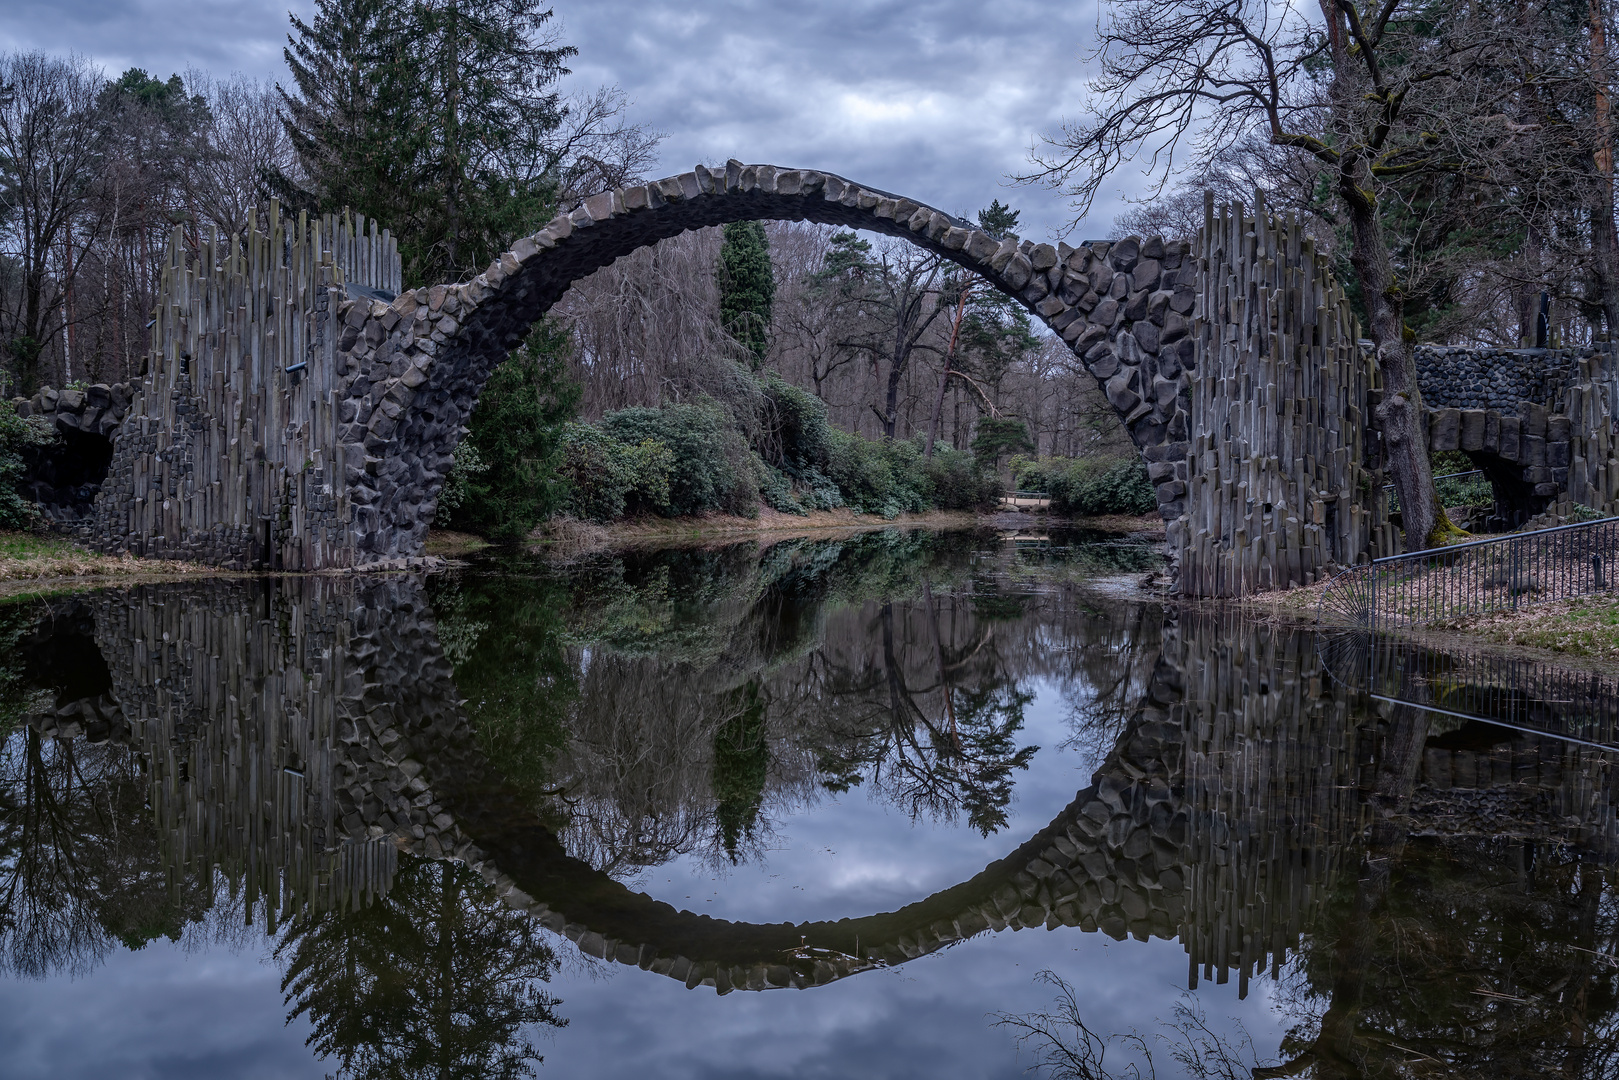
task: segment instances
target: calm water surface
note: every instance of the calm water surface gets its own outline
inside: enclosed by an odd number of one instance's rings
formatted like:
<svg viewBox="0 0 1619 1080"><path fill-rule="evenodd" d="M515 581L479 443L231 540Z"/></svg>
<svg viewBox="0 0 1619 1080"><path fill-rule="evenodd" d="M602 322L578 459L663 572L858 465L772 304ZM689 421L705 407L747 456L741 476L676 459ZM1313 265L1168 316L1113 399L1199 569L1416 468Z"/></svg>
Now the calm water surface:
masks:
<svg viewBox="0 0 1619 1080"><path fill-rule="evenodd" d="M565 567L500 555L447 575L243 580L140 586L0 608L0 1077L846 1077L1014 1077L1050 1058L1056 1038L1081 1057L1106 1047L1097 1076L1615 1076L1619 1003L1613 858L1619 834L1604 739L1553 738L1395 703L1386 677L1375 698L1310 630L1117 598L1107 579L1156 568L1150 551L1113 540L890 532L845 539L585 557ZM1421 683L1425 703L1471 701L1461 667Z"/></svg>

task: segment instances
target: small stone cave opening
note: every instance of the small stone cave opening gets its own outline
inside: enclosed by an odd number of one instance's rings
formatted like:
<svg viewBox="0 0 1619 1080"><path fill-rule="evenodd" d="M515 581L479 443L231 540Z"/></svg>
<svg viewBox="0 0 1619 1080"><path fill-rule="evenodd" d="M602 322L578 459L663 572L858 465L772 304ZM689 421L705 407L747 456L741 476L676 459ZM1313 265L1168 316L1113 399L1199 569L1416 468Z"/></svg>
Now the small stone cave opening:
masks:
<svg viewBox="0 0 1619 1080"><path fill-rule="evenodd" d="M95 499L108 474L113 454L112 441L104 435L59 427L57 440L48 446L29 449L24 455L23 495L37 503L50 527L68 531L92 517Z"/></svg>

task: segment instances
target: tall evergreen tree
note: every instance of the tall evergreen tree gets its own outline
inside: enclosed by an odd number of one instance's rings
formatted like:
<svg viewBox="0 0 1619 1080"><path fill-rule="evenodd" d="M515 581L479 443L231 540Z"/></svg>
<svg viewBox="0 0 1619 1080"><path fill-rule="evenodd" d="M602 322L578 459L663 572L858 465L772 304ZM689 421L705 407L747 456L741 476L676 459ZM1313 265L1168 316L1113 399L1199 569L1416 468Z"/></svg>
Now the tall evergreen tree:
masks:
<svg viewBox="0 0 1619 1080"><path fill-rule="evenodd" d="M415 164L425 151L424 130L411 116L419 89L412 84L417 72L406 48L410 30L406 7L396 0L317 0L314 18L308 24L294 14L284 58L293 76L295 93L278 85L285 109L284 123L304 174L304 190L286 175L278 178L285 198L321 209L349 208L386 223L404 241L411 217L410 193Z"/></svg>
<svg viewBox="0 0 1619 1080"><path fill-rule="evenodd" d="M310 24L295 17L286 56L298 93L285 93L289 129L310 182L312 200L329 209L347 206L381 219L399 236L406 280L413 284L470 277L555 210L555 171L560 151L552 137L567 114L555 87L575 49L557 43L549 11L534 0L493 0L473 5L464 0L317 0L316 16Z"/></svg>
<svg viewBox="0 0 1619 1080"><path fill-rule="evenodd" d="M557 474L564 425L573 415L580 389L568 378L566 361L571 342L569 330L548 320L538 323L523 347L495 369L484 387L470 421L465 443L475 453L480 470L464 476L453 470L445 486L462 485L450 520L458 526L501 541L518 541L560 505L564 492Z"/></svg>
<svg viewBox="0 0 1619 1080"><path fill-rule="evenodd" d="M770 754L766 734L767 704L755 679L734 693L740 710L715 733L715 752L711 781L720 843L734 866L739 860L739 846L744 838L752 838L758 819L769 774Z"/></svg>
<svg viewBox="0 0 1619 1080"><path fill-rule="evenodd" d="M746 350L752 367L756 370L762 367L768 348L768 335L776 286L770 257L768 237L761 221L745 221L724 225L719 272L721 322L726 332Z"/></svg>
<svg viewBox="0 0 1619 1080"><path fill-rule="evenodd" d="M323 1057L336 1057L341 1074L361 1080L513 1080L532 1076L540 1055L530 1039L536 1025L561 1027L567 1022L554 1011L559 1002L543 988L557 968L557 959L537 922L506 907L482 878L458 863L404 856L389 895L357 910L316 914L291 925L275 949L284 966L282 986L290 1020L307 1015L312 1031L307 1043Z"/></svg>

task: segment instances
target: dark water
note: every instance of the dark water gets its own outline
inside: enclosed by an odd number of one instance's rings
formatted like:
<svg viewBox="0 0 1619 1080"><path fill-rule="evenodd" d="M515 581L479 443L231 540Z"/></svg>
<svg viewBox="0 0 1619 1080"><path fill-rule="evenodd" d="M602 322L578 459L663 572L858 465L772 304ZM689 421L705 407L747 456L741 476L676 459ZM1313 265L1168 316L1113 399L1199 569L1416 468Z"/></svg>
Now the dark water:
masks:
<svg viewBox="0 0 1619 1080"><path fill-rule="evenodd" d="M1119 600L1106 579L1155 568L1151 552L1101 537L888 533L843 540L593 557L563 568L502 556L438 577L260 579L140 586L0 608L0 1075L8 1077L498 1077L1019 1076L1054 1049L1042 1027L1080 1056L1106 1046L1098 1074L1233 1076L1452 1076L1614 1076L1619 997L1613 857L1619 837L1604 733L1536 735L1547 708L1573 709L1566 679L1531 709L1517 683L1510 729L1464 711L1491 707L1464 664L1428 665L1424 679L1355 680L1373 650L1230 614Z"/></svg>

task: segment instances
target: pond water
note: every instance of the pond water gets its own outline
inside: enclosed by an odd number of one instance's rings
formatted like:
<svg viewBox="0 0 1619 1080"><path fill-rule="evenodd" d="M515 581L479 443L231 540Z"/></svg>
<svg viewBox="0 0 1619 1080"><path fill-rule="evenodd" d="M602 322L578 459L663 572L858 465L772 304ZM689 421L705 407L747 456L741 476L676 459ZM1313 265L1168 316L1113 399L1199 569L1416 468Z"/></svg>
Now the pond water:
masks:
<svg viewBox="0 0 1619 1080"><path fill-rule="evenodd" d="M1151 549L1110 538L889 531L843 539L589 556L564 565L504 554L434 576L251 578L136 586L9 605L0 621L0 1077L844 1077L1017 1077L1069 1053L1070 1076L1614 1076L1619 1021L1612 732L1577 724L1584 684L1537 674L1545 695L1467 666L1222 611L1143 602L1117 586L1161 565Z"/></svg>

